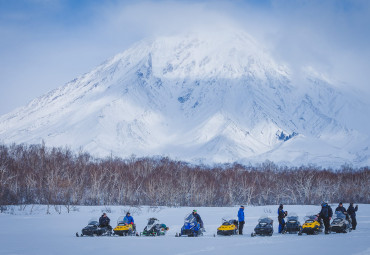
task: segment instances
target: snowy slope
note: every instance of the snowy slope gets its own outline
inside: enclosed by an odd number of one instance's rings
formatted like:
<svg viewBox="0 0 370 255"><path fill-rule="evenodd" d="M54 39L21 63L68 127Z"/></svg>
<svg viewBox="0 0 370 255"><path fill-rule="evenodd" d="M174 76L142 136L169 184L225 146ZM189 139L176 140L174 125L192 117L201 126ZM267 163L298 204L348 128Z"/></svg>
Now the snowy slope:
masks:
<svg viewBox="0 0 370 255"><path fill-rule="evenodd" d="M291 77L301 74L293 74L287 67L276 63L247 33L234 31L221 34L192 34L169 37L163 37L142 41L88 73L12 112L0 117L0 141L7 143L40 143L43 139L48 146L69 146L74 149L81 148L99 156L113 155L125 157L135 154L139 156L164 155L183 160L208 163L217 162L260 162L268 159L283 163L296 165L314 163L322 165L337 166L348 163L358 166L370 164L369 137L368 132L358 129L357 120L365 118L369 108L367 104L361 103L352 95L341 92L320 74L311 68L302 73L303 77L298 80ZM354 112L358 113L356 118L351 118Z"/></svg>
<svg viewBox="0 0 370 255"><path fill-rule="evenodd" d="M149 217L157 217L171 228L165 237L75 237L75 232L80 232L82 228L86 226L89 219L99 217L103 211L107 211L105 207L78 207L79 211L74 211L67 215L64 207L61 214L56 213L52 207L50 215L46 214L45 206L37 206L33 208L33 213L29 214L32 206L27 206L24 211L18 212L20 206L14 206L14 215L0 213L0 221L3 231L0 231L0 254L6 255L15 254L43 255L48 254L79 254L83 255L102 254L163 254L212 254L216 255L235 254L293 254L310 255L314 253L319 254L347 254L366 255L370 254L370 205L359 205L359 210L357 214L358 226L356 230L346 234L333 234L327 235L321 234L313 236L290 234L282 235L277 233L278 224L276 214L277 206L249 206L245 208L246 223L243 236L213 237L224 216L236 217L238 207L196 208L204 221L206 231L203 237L192 238L175 236L182 226L184 216L194 209L185 207L179 208L170 208L166 207L154 208L146 207L132 208L125 206L108 206L111 212L107 212L114 227L117 219L129 209L137 225L137 230L143 231ZM274 221L274 234L270 237L251 237L250 234L257 223L258 218L263 215L269 215ZM284 205L289 214L297 213L301 222L308 213L316 213L320 210L320 206ZM338 206L334 203L332 207Z"/></svg>

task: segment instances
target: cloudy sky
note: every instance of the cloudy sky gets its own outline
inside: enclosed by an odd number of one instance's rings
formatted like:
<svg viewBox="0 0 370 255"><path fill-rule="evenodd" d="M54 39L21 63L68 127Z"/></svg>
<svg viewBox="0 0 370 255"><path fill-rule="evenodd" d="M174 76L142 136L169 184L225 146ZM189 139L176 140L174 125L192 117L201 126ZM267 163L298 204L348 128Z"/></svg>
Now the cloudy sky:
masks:
<svg viewBox="0 0 370 255"><path fill-rule="evenodd" d="M135 42L144 38L162 35L168 35L200 28L204 30L237 27L248 32L279 62L284 63L293 69L311 65L335 80L341 86L357 90L365 95L370 95L369 81L370 55L370 0L308 0L294 1L286 0L214 1L142 1L54 0L0 0L0 115L26 104L30 101L90 70L105 60L126 49Z"/></svg>

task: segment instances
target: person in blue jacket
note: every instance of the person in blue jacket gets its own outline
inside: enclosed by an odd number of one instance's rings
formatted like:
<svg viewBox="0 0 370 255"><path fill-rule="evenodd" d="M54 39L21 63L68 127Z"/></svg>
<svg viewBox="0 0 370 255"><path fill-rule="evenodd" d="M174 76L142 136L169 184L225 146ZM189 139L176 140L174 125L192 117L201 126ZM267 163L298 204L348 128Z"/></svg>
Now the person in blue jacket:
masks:
<svg viewBox="0 0 370 255"><path fill-rule="evenodd" d="M132 216L131 217L130 212L127 212L126 216L124 217L123 222L127 224L131 224L134 225L134 220Z"/></svg>
<svg viewBox="0 0 370 255"><path fill-rule="evenodd" d="M283 231L285 227L285 222L284 218L287 216L287 212L283 210L283 204L280 204L280 205L278 209L278 220L279 224L278 233L283 233Z"/></svg>
<svg viewBox="0 0 370 255"><path fill-rule="evenodd" d="M358 206L357 204L355 208L353 205L353 203L350 203L350 205L347 210L348 215L351 217L352 223L352 230L356 230L357 223L356 216L356 211L358 210Z"/></svg>
<svg viewBox="0 0 370 255"><path fill-rule="evenodd" d="M240 206L238 213L239 230L239 235L243 235L243 228L245 223L244 212L244 206Z"/></svg>

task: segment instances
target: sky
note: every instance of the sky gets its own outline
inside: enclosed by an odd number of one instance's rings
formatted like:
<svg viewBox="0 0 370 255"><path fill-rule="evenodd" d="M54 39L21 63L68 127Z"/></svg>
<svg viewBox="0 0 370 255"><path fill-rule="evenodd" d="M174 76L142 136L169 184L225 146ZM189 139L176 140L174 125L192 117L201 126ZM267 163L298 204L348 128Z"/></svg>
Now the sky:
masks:
<svg viewBox="0 0 370 255"><path fill-rule="evenodd" d="M171 35L196 29L213 30L237 27L246 31L252 36L280 63L285 64L293 70L311 67L326 75L338 86L357 91L364 96L370 96L369 76L370 56L370 0L306 0L296 1L290 0L210 1L203 0L159 1L78 0L0 0L0 115L7 113L89 71L114 55L123 51L136 42L145 38L166 35Z"/></svg>

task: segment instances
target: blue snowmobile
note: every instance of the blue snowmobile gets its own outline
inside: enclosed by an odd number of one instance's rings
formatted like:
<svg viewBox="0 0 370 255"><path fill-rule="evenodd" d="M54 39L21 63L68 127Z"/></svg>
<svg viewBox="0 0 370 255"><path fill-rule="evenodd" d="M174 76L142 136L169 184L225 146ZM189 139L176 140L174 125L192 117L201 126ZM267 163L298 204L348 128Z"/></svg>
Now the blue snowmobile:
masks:
<svg viewBox="0 0 370 255"><path fill-rule="evenodd" d="M187 236L191 237L202 236L204 231L204 230L197 221L195 217L191 213L187 215L184 220L184 224L182 228L181 227L181 232L180 234L176 234L176 236Z"/></svg>

